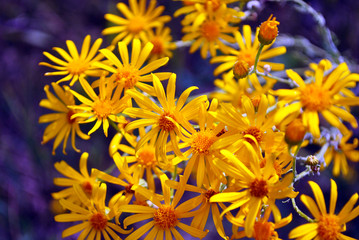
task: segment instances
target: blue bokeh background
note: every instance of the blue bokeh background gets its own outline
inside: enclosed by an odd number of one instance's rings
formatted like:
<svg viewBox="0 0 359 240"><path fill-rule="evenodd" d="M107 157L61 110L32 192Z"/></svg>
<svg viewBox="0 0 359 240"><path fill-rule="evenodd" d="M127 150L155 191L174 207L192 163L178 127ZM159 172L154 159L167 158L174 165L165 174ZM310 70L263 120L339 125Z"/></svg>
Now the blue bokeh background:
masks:
<svg viewBox="0 0 359 240"><path fill-rule="evenodd" d="M46 97L42 87L57 79L42 76L48 68L38 66L39 61L48 61L41 53L55 46L66 48L65 40L73 40L78 46L88 33L95 39L101 36L101 32L107 24L103 16L107 13L118 13L115 7L117 0L79 0L75 1L65 0L5 0L1 2L0 15L0 112L1 116L0 125L0 239L61 239L61 231L70 225L54 222L52 213L50 209L51 193L60 190L53 185L52 178L57 175L53 166L54 162L64 159L77 170L80 155L68 149L68 155L64 156L59 148L55 157L51 155L52 142L43 146L40 144L45 125L38 124L39 116L49 112L37 106L41 99ZM359 29L356 24L359 20L359 0L314 0L307 2L324 15L328 26L333 32L335 41L343 56L351 60L350 68L354 72L358 72L359 52ZM177 73L177 94L192 85L199 86L198 94L214 90L213 66L206 60L201 59L198 53L189 55L187 47L174 51L174 57L163 70ZM293 5L268 2L255 21L247 21L246 23L256 27L272 13L280 20L280 34L284 34L304 36L317 46L323 47L323 41L317 33L315 24L311 16L294 10ZM78 139L77 144L82 150L90 153L89 168L94 167L103 170L111 166L111 160L108 155L107 148L110 138L106 139L100 130L91 137L91 141L86 142ZM359 191L357 175L350 182L342 178L336 178L338 185L339 195L338 210L342 207L352 194ZM293 53L282 59L288 63L287 67L306 67L308 59L303 59L301 53ZM306 177L319 183L328 199L330 170L326 170L320 176ZM170 15L182 5L180 1L158 0L159 3L166 6L166 14ZM359 220L354 220L347 225L347 235L359 239ZM304 221L294 213L294 219L292 223L279 231L282 238L286 240L288 231ZM181 35L180 19L173 19L170 25L175 40L179 40ZM298 185L299 191L312 195L306 181L301 181ZM288 202L281 210L284 217L293 209ZM218 239L218 235L213 230L207 239ZM358 108L353 108L353 114L358 117ZM111 40L105 37L105 44L109 44ZM354 136L359 137L358 130L354 130ZM355 169L359 169L357 165L351 164ZM112 137L114 132L109 132Z"/></svg>

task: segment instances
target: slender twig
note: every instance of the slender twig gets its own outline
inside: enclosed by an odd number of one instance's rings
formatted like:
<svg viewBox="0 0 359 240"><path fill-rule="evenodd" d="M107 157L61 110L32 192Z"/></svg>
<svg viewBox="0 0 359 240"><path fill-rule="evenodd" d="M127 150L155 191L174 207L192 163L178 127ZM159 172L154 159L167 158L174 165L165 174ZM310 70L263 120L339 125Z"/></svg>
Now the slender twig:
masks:
<svg viewBox="0 0 359 240"><path fill-rule="evenodd" d="M254 66L252 70L249 74L249 75L253 73L254 73L258 72L256 71L260 55L263 49L264 46L266 46L260 43L260 45L257 52L255 59L255 61Z"/></svg>

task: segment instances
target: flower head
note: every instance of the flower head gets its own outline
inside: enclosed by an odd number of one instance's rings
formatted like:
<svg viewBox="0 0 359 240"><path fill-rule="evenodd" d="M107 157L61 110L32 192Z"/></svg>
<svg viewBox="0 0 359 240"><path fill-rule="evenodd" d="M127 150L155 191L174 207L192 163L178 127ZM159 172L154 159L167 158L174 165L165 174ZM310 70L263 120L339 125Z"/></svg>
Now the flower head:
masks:
<svg viewBox="0 0 359 240"><path fill-rule="evenodd" d="M62 231L62 237L64 238L80 232L79 238L90 240L101 239L102 235L106 239L110 239L109 235L115 239L119 239L119 235L113 231L123 234L128 234L133 230L124 230L119 226L109 221L114 217L114 211L106 209L105 202L107 188L106 184L102 184L94 189L93 198L89 199L88 197L79 185L74 185L74 189L77 196L80 200L80 204L74 204L64 199L60 199L60 204L66 209L70 210L71 213L60 214L55 216L55 221L60 222L81 222Z"/></svg>
<svg viewBox="0 0 359 240"><path fill-rule="evenodd" d="M306 195L301 195L301 200L311 213L315 219L314 222L308 223L297 227L289 233L289 238L312 239L326 240L347 239L352 239L342 234L346 229L346 223L356 218L359 214L359 206L353 208L358 199L358 193L354 194L339 213L335 215L335 207L337 200L338 193L337 190L337 185L334 180L331 179L331 190L329 212L327 211L323 193L318 185L314 182L310 181L308 182L313 192L316 202L310 197Z"/></svg>
<svg viewBox="0 0 359 240"><path fill-rule="evenodd" d="M143 118L130 122L126 127L126 131L132 130L140 127L151 126L151 129L141 139L136 146L136 151L144 145L149 139L153 138L157 139L155 144L156 146L156 155L160 155L161 162L166 160L166 143L169 136L172 145L172 149L177 156L183 156L183 155L178 147L178 137L184 139L183 134L192 127L188 121L197 117L199 105L207 100L207 96L200 96L185 104L186 101L191 91L195 90L198 87L190 87L182 93L176 103L175 94L176 75L172 74L168 82L166 94L162 85L158 78L153 74L153 83L156 96L160 104L160 107L148 97L134 90L128 90L128 94L137 102L139 106L144 106L141 108L128 108L123 112L133 118Z"/></svg>
<svg viewBox="0 0 359 240"><path fill-rule="evenodd" d="M80 109L86 111L81 113L75 113L71 118L79 117L83 118L85 123L96 121L95 125L88 133L88 135L92 134L95 131L103 124L103 130L106 137L107 137L109 125L109 120L116 122L124 121L123 119L117 116L120 113L127 107L128 96L123 96L121 99L121 92L120 88L115 88L114 84L110 80L106 85L105 76L103 75L100 79L99 92L97 95L94 90L85 79L80 79L80 83L84 90L90 98L89 99L74 91L70 90L73 95L81 101L84 105L76 106L71 106L72 109Z"/></svg>
<svg viewBox="0 0 359 240"><path fill-rule="evenodd" d="M55 83L51 83L52 86L58 98L49 91L49 87L47 84L44 88L48 99L41 99L39 106L50 109L56 112L40 116L39 123L47 123L52 122L46 128L44 133L43 138L42 144L46 143L52 139L56 138L55 139L52 153L54 154L57 147L63 142L63 153L66 154L65 150L66 148L68 139L71 133L71 142L72 146L75 151L79 152L80 150L76 148L75 143L75 139L76 135L85 140L89 140L89 136L83 133L80 129L79 125L82 119L80 118L71 118L74 114L81 111L72 110L68 106L75 104L74 98L68 86L61 87Z"/></svg>
<svg viewBox="0 0 359 240"><path fill-rule="evenodd" d="M144 66L143 66L150 54L154 46L151 42L147 42L142 48L140 39L134 39L132 43L131 61L130 59L127 45L123 42L118 42L118 50L120 54L120 59L112 52L107 49L101 49L100 52L108 59L110 64L106 64L98 62L93 64L96 66L111 73L109 77L109 81L113 81L120 89L133 89L137 88L152 95L155 94L152 86L145 83L152 82L152 77L150 73L167 63L169 59L168 57L158 59ZM168 79L171 73L160 72L162 73L153 73L161 80Z"/></svg>
<svg viewBox="0 0 359 240"><path fill-rule="evenodd" d="M102 35L118 34L112 41L113 46L122 40L126 45L130 43L134 38L139 38L144 41L145 40L143 36L151 29L155 27L163 26L164 23L170 21L171 17L166 15L167 16L160 16L164 10L164 6L160 6L156 7L157 1L153 0L149 1L149 4L146 9L146 0L129 0L129 7L124 3L121 2L117 4L117 7L124 17L125 18L112 14L106 14L105 19L117 25L115 26L109 27L103 30Z"/></svg>
<svg viewBox="0 0 359 240"><path fill-rule="evenodd" d="M153 44L153 48L150 54L149 58L149 62L165 57L172 58L173 54L172 51L177 48L176 47L176 43L172 42L171 29L168 27L164 27L160 26L155 29L155 31L151 30L148 30L148 32L145 38L145 44L146 42L150 42Z"/></svg>
<svg viewBox="0 0 359 240"><path fill-rule="evenodd" d="M54 164L56 170L67 178L54 178L54 184L63 187L68 187L61 191L56 193L52 193L53 199L66 199L72 202L78 202L78 199L73 187L75 184L79 184L84 192L86 194L90 197L92 197L94 187L98 185L96 178L96 176L91 173L90 176L87 169L87 162L89 154L85 151L81 156L79 165L80 167L80 173L75 170L64 161L58 162Z"/></svg>
<svg viewBox="0 0 359 240"><path fill-rule="evenodd" d="M214 75L217 75L228 70L232 71L233 66L237 61L242 60L246 61L250 67L254 66L255 60L259 47L259 41L257 37L258 33L257 30L256 36L252 42L252 33L250 25L243 25L243 36L239 31L234 32L234 36L239 48L238 50L234 49L231 49L228 55L220 56L215 57L211 59L210 63L223 63L217 67L214 72ZM270 66L271 70L276 71L284 69L284 64L268 62L264 61L264 60L284 54L286 50L285 46L269 49L273 44L269 44L264 47L259 58L257 69L263 72L263 68L266 64Z"/></svg>
<svg viewBox="0 0 359 240"><path fill-rule="evenodd" d="M278 34L278 30L277 25L279 25L279 22L275 20L277 19L275 17L272 19L273 14L272 16L271 14L267 21L264 22L260 25L259 30L258 39L261 44L266 45L270 44L274 41Z"/></svg>
<svg viewBox="0 0 359 240"><path fill-rule="evenodd" d="M288 105L279 109L275 116L275 123L280 123L291 114L295 114L295 116L302 115L303 124L314 137L319 138L320 136L319 121L319 114L321 114L328 123L337 128L343 133L349 132L341 120L348 121L355 129L357 126L357 122L354 116L346 109L343 106L359 105L359 98L354 96L348 97L338 94L348 83L358 79L357 74L351 74L346 64L347 63L342 63L325 77L323 67L318 67L315 72L314 78L312 82L305 82L297 73L292 70L287 70L287 76L299 85L298 87L290 90L282 89L272 92L279 97L279 101L283 104L288 104Z"/></svg>
<svg viewBox="0 0 359 240"><path fill-rule="evenodd" d="M91 38L88 34L83 41L82 47L80 55L73 41L69 40L66 41L69 53L62 49L57 47L53 48L64 60L58 58L47 52L42 52L45 56L57 65L53 65L46 62L40 62L39 65L46 66L57 70L59 71L45 73L45 76L56 76L67 75L56 82L58 83L66 81L70 81L70 86L72 86L77 80L86 76L100 76L102 72L92 65L93 62L100 61L104 56L101 54L97 54L103 40L100 38L96 40L90 49L90 44Z"/></svg>
<svg viewBox="0 0 359 240"><path fill-rule="evenodd" d="M169 186L165 185L168 179L166 175L162 174L160 177L164 201L145 188L138 187L138 191L142 193L142 195L147 197L156 207L144 206L126 205L120 206L119 211L133 213L135 214L129 217L124 220L124 226L126 226L138 222L146 220L150 220L128 236L128 239L138 239L148 232L147 238L151 239L155 239L155 236L163 238L163 235L167 236L171 236L172 233L175 239L183 239L177 229L179 228L193 236L201 239L206 236L207 232L201 230L183 223L181 218L186 218L194 216L195 213L189 213L195 207L185 202L179 205L178 204L184 193L184 184L182 183L174 195L172 200Z"/></svg>

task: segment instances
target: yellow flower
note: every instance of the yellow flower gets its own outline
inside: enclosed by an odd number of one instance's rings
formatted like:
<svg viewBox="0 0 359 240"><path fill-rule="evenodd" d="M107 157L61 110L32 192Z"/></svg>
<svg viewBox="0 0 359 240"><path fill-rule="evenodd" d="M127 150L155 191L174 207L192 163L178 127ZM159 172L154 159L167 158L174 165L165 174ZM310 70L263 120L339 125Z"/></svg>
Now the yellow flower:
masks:
<svg viewBox="0 0 359 240"><path fill-rule="evenodd" d="M135 214L128 217L123 222L125 227L134 223L146 220L150 220L139 228L129 235L126 239L140 239L140 237L147 233L146 239L172 239L172 234L175 239L183 239L177 228L181 229L193 236L201 239L205 237L207 233L201 230L191 226L189 226L181 222L182 218L192 217L195 213L190 212L194 207L191 202L185 202L179 205L178 204L184 192L184 185L182 181L171 202L171 193L170 188L165 183L168 179L166 175L162 174L160 178L162 186L162 190L164 199L164 204L159 197L148 190L144 188L138 187L138 191L142 193L142 195L147 197L156 207L133 205L124 205L119 207L120 212L121 211Z"/></svg>
<svg viewBox="0 0 359 240"><path fill-rule="evenodd" d="M348 141L352 136L352 131L349 132L349 133L341 137L340 141L337 147L331 146L327 151L324 156L325 161L327 166L333 161L333 171L332 171L334 176L338 176L341 172L344 176L347 176L349 172L348 160L352 161L353 162L358 162L359 160L359 151L357 150L356 150L358 146L358 139L354 137L353 143L348 143Z"/></svg>
<svg viewBox="0 0 359 240"><path fill-rule="evenodd" d="M91 39L90 35L87 35L84 40L82 46L80 55L73 41L69 40L66 41L69 53L62 49L57 47L53 48L64 60L58 58L47 52L42 52L45 56L57 65L53 65L46 62L40 62L39 65L46 66L54 69L58 71L53 72L49 72L45 73L45 76L50 76L67 75L56 82L58 83L66 81L71 81L69 85L72 86L79 79L83 79L87 76L101 76L101 71L95 68L92 64L93 62L100 61L104 56L101 54L95 55L97 54L103 40L100 38L96 40L90 49L90 43Z"/></svg>
<svg viewBox="0 0 359 240"><path fill-rule="evenodd" d="M313 192L316 202L310 197L304 194L300 197L302 202L308 209L315 219L314 222L304 224L293 229L289 234L289 238L304 239L333 240L337 240L354 239L342 234L346 229L346 223L356 218L359 214L359 206L353 208L358 199L358 195L356 192L349 200L338 214L335 214L335 210L338 194L337 189L337 185L334 180L331 179L331 190L329 212L327 211L323 193L318 185L314 182L310 181L308 182Z"/></svg>
<svg viewBox="0 0 359 240"><path fill-rule="evenodd" d="M230 35L239 28L235 27L229 26L227 22L223 23L218 19L221 17L216 14L218 13L210 13L207 17L201 24L194 28L192 25L184 26L182 30L185 34L182 39L184 41L190 41L194 40L189 51L192 53L201 48L200 54L203 59L207 58L208 51L212 57L216 56L217 48L224 53L228 53L231 48L226 45L223 41L224 40L229 43L235 43L235 39Z"/></svg>
<svg viewBox="0 0 359 240"><path fill-rule="evenodd" d="M213 164L213 160L219 155L219 148L214 148L213 146L219 139L225 129L224 124L215 124L215 120L212 116L208 114L206 107L206 103L203 102L199 108L198 121L199 129L196 129L192 126L189 130L189 135L180 143L179 147L186 150L183 154L186 160L188 159L184 173L183 174L184 180L186 183L193 171L196 175L197 181L197 186L202 186L203 182L207 182L214 177L225 183L225 179L221 171ZM213 99L208 111L217 111L218 101ZM176 165L185 159L177 157L173 160L173 164Z"/></svg>
<svg viewBox="0 0 359 240"><path fill-rule="evenodd" d="M105 206L106 191L107 189L106 184L102 184L94 189L93 198L90 200L78 184L73 186L76 194L81 201L81 204L75 204L67 200L63 199L60 200L60 204L65 208L71 211L71 213L60 214L55 216L55 221L60 222L82 222L64 230L62 233L62 237L64 238L80 232L78 239L97 240L102 238L102 236L106 239L110 239L109 234L114 239L120 239L118 235L115 231L122 234L128 234L133 230L124 230L119 226L109 221L114 217L114 213Z"/></svg>
<svg viewBox="0 0 359 240"><path fill-rule="evenodd" d="M176 43L172 42L171 29L168 27L166 27L158 26L154 32L152 29L149 29L147 35L143 37L145 38L144 42L150 42L153 44L153 48L150 54L149 62L165 57L167 57L172 58L173 54L171 51L175 49L176 49Z"/></svg>
<svg viewBox="0 0 359 240"><path fill-rule="evenodd" d="M75 143L75 136L77 135L84 140L88 140L90 137L82 132L80 129L79 124L81 122L81 118L72 118L72 115L78 112L73 110L67 106L75 104L74 98L67 86L61 87L57 83L52 83L52 86L58 98L49 91L49 87L47 84L44 88L48 99L42 99L39 105L42 107L47 108L56 112L40 116L39 123L47 123L52 122L46 128L43 137L42 144L46 143L52 139L56 138L55 139L53 147L52 154L55 154L55 150L60 144L63 140L63 153L66 154L65 150L67 145L68 138L71 133L71 142L72 146L75 151L80 152L80 150L76 148Z"/></svg>
<svg viewBox="0 0 359 240"><path fill-rule="evenodd" d="M117 25L115 26L109 27L103 30L102 34L105 35L114 34L118 35L113 39L112 44L113 45L122 40L126 45L130 43L132 39L139 38L144 41L144 34L150 29L161 26L165 23L171 20L171 16L160 16L164 10L163 6L156 7L157 1L155 0L151 0L147 8L146 7L146 0L129 0L129 7L124 3L121 2L117 4L118 10L122 13L125 18L112 14L106 14L105 19Z"/></svg>
<svg viewBox="0 0 359 240"><path fill-rule="evenodd" d="M234 35L239 47L239 50L231 49L229 55L222 56L218 56L211 59L211 63L223 63L217 67L214 72L214 75L217 75L223 72L228 70L232 71L232 69L235 63L240 60L244 60L248 63L249 67L253 66L255 62L255 58L259 48L259 42L257 36L258 30L254 39L252 42L252 33L250 25L243 25L243 36L239 31L234 32ZM268 49L273 45L271 44L264 46L264 47L259 57L258 65L257 66L259 71L264 71L263 67L266 65L270 66L272 71L278 71L284 69L284 64L279 63L275 63L263 61L264 60L284 54L286 52L286 48L283 46L271 49Z"/></svg>
<svg viewBox="0 0 359 240"><path fill-rule="evenodd" d="M305 82L297 73L292 70L287 70L288 77L294 81L299 87L292 89L280 89L272 93L277 95L281 104L288 104L288 105L278 110L275 116L275 123L280 123L289 115L294 113L297 117L302 111L302 118L304 126L308 128L308 130L316 138L320 138L319 119L319 114L321 114L328 123L337 128L344 134L348 131L347 129L341 120L348 121L355 129L357 126L357 122L354 116L347 110L341 107L346 106L359 105L359 97L346 97L338 94L350 81L358 80L358 76L355 74L349 74L349 70L346 63L342 63L325 78L324 77L324 71L323 67L319 67L316 69L314 78L312 82Z"/></svg>
<svg viewBox="0 0 359 240"><path fill-rule="evenodd" d="M267 116L268 102L268 98L262 94L256 108L251 99L245 95L241 97L243 112L237 111L239 110L232 105L227 103L222 103L222 111L212 112L208 112L215 118L228 127L228 132L226 132L219 144L223 147L229 147L235 149L233 150L239 149L243 141L246 141L252 144L259 145L264 150L266 141L273 141L277 144L282 142L284 135L280 132L275 133L272 139L267 138L267 133L273 132L272 128L274 125L273 116ZM246 113L246 117L242 115Z"/></svg>
<svg viewBox="0 0 359 240"><path fill-rule="evenodd" d="M247 237L253 236L253 232L255 221L262 208L263 204L269 205L273 209L273 213L277 213L280 211L275 204L275 199L292 198L297 195L290 186L293 179L293 174L289 173L280 181L276 174L272 160L267 160L264 167L260 169L259 159L257 154L251 145L245 144L251 154L243 154L237 158L232 153L227 150L222 150L221 152L226 159L224 160L218 159L214 161L218 168L222 170L227 175L231 177L235 180L235 187L240 190L236 192L224 192L214 195L210 200L210 202L232 202L221 214L221 216L230 211L240 208L244 208L248 209L244 223L245 233ZM238 158L242 159L249 158L250 169Z"/></svg>
<svg viewBox="0 0 359 240"><path fill-rule="evenodd" d="M135 150L138 143L138 137L134 136L130 137L128 133L124 133L124 135L120 134L117 134L118 137L114 138L110 145L113 145L112 149L118 150L124 153L123 157L130 166L128 170L128 174L132 174L136 171L139 171L139 178L144 178L144 174L148 185L148 189L155 191L155 178L154 173L158 176L164 172L168 170L170 172L174 172L174 167L171 163L173 156L166 155L167 159L166 161L162 162L157 159L155 152L156 147L155 145L156 139L151 137L150 141L145 143L142 147L138 149L137 154ZM146 133L144 128L139 128L139 139L143 138ZM128 144L121 144L122 136L126 138ZM176 170L179 172L180 168Z"/></svg>
<svg viewBox="0 0 359 240"><path fill-rule="evenodd" d="M242 103L242 96L245 95L253 99L263 94L267 94L269 89L273 89L272 88L276 81L269 78L265 78L266 80L266 84L262 86L258 79L257 74L252 74L246 78L243 78L236 80L232 71L223 74L221 79L217 79L214 81L214 85L222 90L218 92L214 92L210 94L210 98L217 98L221 102L230 102L234 107L238 108L242 108L241 101ZM274 105L276 99L271 95L267 96L270 106Z"/></svg>
<svg viewBox="0 0 359 240"><path fill-rule="evenodd" d="M190 192L199 193L200 195L194 197L188 200L187 201L192 203L193 207L199 206L198 210L195 211L196 213L190 225L201 230L205 228L209 214L211 209L213 221L216 229L219 235L224 239L228 239L225 232L222 221L220 217L220 212L218 206L218 204L221 210L225 209L227 207L222 203L210 202L211 197L212 197L220 192L220 187L221 185L219 179L214 176L211 181L207 182L200 186L199 185L195 186L186 184L184 186L185 190ZM181 176L180 182L176 182L171 180L166 181L166 184L172 188L177 189L181 188L179 186L185 179Z"/></svg>
<svg viewBox="0 0 359 240"><path fill-rule="evenodd" d="M107 71L113 74L109 77L109 81L114 81L117 86L122 89L132 89L136 87L143 91L153 95L154 93L153 87L145 83L152 81L151 73L168 62L168 57L158 59L144 66L143 65L149 56L153 48L153 44L148 41L142 49L140 39L134 39L132 45L131 62L130 60L127 45L123 42L118 42L118 50L120 54L121 62L116 55L107 49L101 49L100 51L109 61L111 65L98 62L94 63L94 65ZM162 72L160 73L153 73L161 80L168 79L171 73Z"/></svg>
<svg viewBox="0 0 359 240"><path fill-rule="evenodd" d="M94 90L85 79L79 79L80 83L84 90L90 98L89 99L74 91L70 90L73 95L81 101L84 105L76 106L71 106L72 109L79 109L85 112L75 113L71 118L79 117L87 119L81 122L86 123L96 121L96 122L92 129L88 133L88 135L92 134L95 131L103 124L103 130L106 137L108 136L109 120L116 122L125 121L116 115L120 113L127 107L128 96L124 96L120 98L122 90L123 89L117 88L114 90L113 82L109 81L108 80L106 85L105 75L102 75L100 79L99 94L96 94Z"/></svg>
<svg viewBox="0 0 359 240"><path fill-rule="evenodd" d="M139 169L138 168L130 174L128 170L128 164L125 158L123 158L117 151L112 157L114 161L115 165L119 171L120 174L116 177L104 172L97 169L93 169L92 172L96 177L104 181L118 185L119 185L125 188L125 189L120 191L119 194L125 193L127 201L127 203L130 202L133 196L134 192L131 188L135 185L138 185L140 180L140 171L136 171Z"/></svg>
<svg viewBox="0 0 359 240"><path fill-rule="evenodd" d="M149 139L156 138L156 156L159 155L161 161L166 161L166 143L169 136L174 153L178 156L183 156L178 146L178 137L184 139L183 135L193 127L189 124L189 120L195 119L198 114L198 109L201 103L207 101L207 96L200 96L185 104L186 101L190 93L194 90L199 88L193 86L187 89L181 94L176 103L175 97L176 79L176 75L172 74L168 82L167 89L167 97L159 79L153 74L153 82L155 94L160 104L160 107L148 97L137 91L129 90L126 92L143 108L127 108L123 113L134 118L142 118L129 123L126 127L126 131L128 131L142 127L150 126L152 127L139 141L136 146L136 153Z"/></svg>
<svg viewBox="0 0 359 240"><path fill-rule="evenodd" d="M255 222L253 232L253 238L256 240L281 240L278 235L277 231L274 231L277 229L287 225L292 221L292 214L291 214L284 218L281 218L281 216L279 212L273 216L275 217L274 222L274 223L269 221L270 214L272 211L271 207L268 207L260 218ZM244 231L239 231L235 233L234 233L231 239L241 239L245 237L246 236Z"/></svg>
<svg viewBox="0 0 359 240"><path fill-rule="evenodd" d="M85 193L91 198L93 192L93 188L98 185L96 178L96 176L91 173L91 175L88 174L87 166L87 162L89 154L85 151L81 156L79 166L81 171L79 172L75 170L64 161L58 162L54 164L57 171L67 178L54 178L54 185L64 187L68 187L61 191L56 193L52 193L52 197L55 199L66 199L72 202L78 202L77 194L76 196L73 186L78 183L82 188Z"/></svg>
<svg viewBox="0 0 359 240"><path fill-rule="evenodd" d="M183 1L185 6L177 10L174 14L175 17L185 14L186 15L182 22L181 21L182 25L192 25L193 29L197 28L200 25L207 19L209 14L215 15L219 17L218 20L221 24L225 23L229 23L238 24L241 20L241 19L245 14L242 12L226 6L229 5L228 4L241 1L239 0L192 0L193 4L188 4L189 1Z"/></svg>

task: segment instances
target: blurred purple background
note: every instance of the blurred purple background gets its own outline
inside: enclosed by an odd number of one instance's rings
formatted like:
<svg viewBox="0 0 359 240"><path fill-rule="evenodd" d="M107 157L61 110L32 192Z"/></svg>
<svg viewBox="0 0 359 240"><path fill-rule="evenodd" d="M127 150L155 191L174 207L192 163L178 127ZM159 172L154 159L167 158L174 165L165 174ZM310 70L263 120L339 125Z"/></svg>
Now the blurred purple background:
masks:
<svg viewBox="0 0 359 240"><path fill-rule="evenodd" d="M60 190L52 184L52 177L58 176L52 164L58 161L64 159L77 170L80 156L69 148L65 157L58 148L55 156L51 156L52 142L42 146L40 142L46 125L37 123L39 116L50 112L37 106L41 99L46 97L42 87L57 79L42 76L49 68L37 66L40 61L48 61L41 53L46 50L52 53L51 47L65 48L65 40L72 40L79 46L86 35L90 34L93 39L101 37L101 32L106 26L104 13L119 13L115 8L117 1L109 0L81 0L73 1L67 0L59 1L41 0L6 0L1 2L0 15L0 69L1 83L0 92L1 112L0 133L0 239L61 239L61 231L70 225L62 223L55 223L50 209L51 193ZM359 21L359 0L316 0L307 2L324 15L328 26L335 34L334 38L342 55L353 62L351 71L359 72L356 65L359 61L359 29L356 25ZM200 87L200 92L206 92L214 89L212 72L214 68L208 61L201 59L198 53L189 56L187 47L174 51L175 56L163 70L177 73L177 94L193 84ZM317 33L311 15L299 13L287 4L268 2L256 21L248 23L256 27L272 13L280 20L280 34L300 35L309 39L312 43L322 47L323 42ZM77 139L77 144L82 150L90 153L89 168L94 167L103 170L112 164L106 149L110 139L106 139L100 130L87 142ZM349 182L341 178L337 178L340 199L338 209L356 192L359 192L356 176L354 181ZM328 192L329 186L330 171L326 170L320 177L309 177L299 183L297 188L306 193L311 193L305 180L314 179ZM300 54L290 54L281 60L288 62L287 67L299 66L303 67L308 63L302 60ZM359 239L359 220L348 223L346 235ZM159 0L160 4L166 5L166 14L171 14L181 6L181 2L166 0ZM289 230L304 221L294 213L293 223L279 231L284 240ZM171 26L175 41L181 37L180 19L173 19ZM283 216L287 215L292 208L288 202L283 208ZM219 239L214 231L205 239ZM110 43L110 39L106 37L103 46ZM354 108L353 113L358 117L358 108ZM356 129L355 136L359 135ZM352 164L357 170L359 167ZM112 131L109 135L114 136Z"/></svg>

